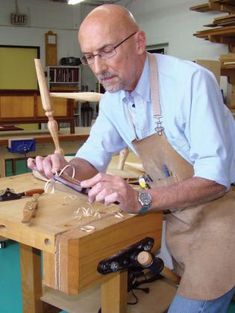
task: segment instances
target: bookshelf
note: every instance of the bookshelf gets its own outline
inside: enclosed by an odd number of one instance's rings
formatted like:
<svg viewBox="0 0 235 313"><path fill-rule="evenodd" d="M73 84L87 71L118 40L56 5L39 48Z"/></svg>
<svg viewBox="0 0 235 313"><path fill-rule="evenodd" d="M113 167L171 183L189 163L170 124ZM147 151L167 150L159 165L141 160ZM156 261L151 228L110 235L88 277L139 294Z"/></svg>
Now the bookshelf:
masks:
<svg viewBox="0 0 235 313"><path fill-rule="evenodd" d="M47 71L48 87L50 91L79 91L80 89L80 85L81 81L80 76L80 67L78 66L47 66Z"/></svg>

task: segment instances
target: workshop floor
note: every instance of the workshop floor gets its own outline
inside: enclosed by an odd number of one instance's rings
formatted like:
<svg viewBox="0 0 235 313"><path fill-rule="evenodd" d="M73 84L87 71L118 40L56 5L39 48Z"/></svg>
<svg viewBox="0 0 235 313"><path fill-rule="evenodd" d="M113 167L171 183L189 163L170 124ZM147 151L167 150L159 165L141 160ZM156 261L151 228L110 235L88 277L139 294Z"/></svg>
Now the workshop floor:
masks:
<svg viewBox="0 0 235 313"><path fill-rule="evenodd" d="M0 249L0 309L0 313L22 313L21 285L21 280L19 260L19 245L15 242L8 240L6 248ZM17 162L16 171L17 169L17 174L22 173L26 171L25 163L21 161L22 162ZM141 312L146 313L154 312L148 307L148 303L145 303L144 310L142 308ZM235 313L235 303L231 303L229 308L228 313ZM7 171L8 175L11 175L11 171L10 164L7 164ZM154 291L153 293L154 302L156 297ZM65 311L60 313L66 313Z"/></svg>

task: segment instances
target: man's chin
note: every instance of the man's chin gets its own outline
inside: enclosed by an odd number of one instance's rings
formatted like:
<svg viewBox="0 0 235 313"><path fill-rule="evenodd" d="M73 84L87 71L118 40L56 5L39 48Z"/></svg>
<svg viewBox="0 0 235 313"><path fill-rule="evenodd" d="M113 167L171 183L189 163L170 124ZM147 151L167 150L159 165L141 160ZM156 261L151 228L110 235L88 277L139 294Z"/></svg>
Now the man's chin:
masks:
<svg viewBox="0 0 235 313"><path fill-rule="evenodd" d="M104 84L103 86L106 92L107 91L111 93L114 93L120 91L121 90L120 86L108 85L105 86Z"/></svg>

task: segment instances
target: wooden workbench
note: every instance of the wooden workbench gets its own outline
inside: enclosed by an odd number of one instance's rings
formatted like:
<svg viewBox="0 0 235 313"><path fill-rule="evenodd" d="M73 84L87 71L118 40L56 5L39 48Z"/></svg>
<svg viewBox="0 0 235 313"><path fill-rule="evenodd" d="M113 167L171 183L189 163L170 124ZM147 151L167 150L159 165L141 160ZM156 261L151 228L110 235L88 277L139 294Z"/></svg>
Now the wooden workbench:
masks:
<svg viewBox="0 0 235 313"><path fill-rule="evenodd" d="M12 131L8 132L4 131L5 132L0 132L0 177L4 177L6 173L5 170L5 166L6 160L19 159L25 156L22 154L9 152L7 148L9 139L34 138L36 142L36 151L31 152L27 153L27 157L33 157L37 155L47 155L54 152L54 146L49 132L43 131L35 131L31 132L27 131ZM69 129L60 129L59 133L59 137L62 149L63 149L65 154L71 154L75 153L78 149L85 141L88 137L90 131L90 127L77 127L74 134L70 134Z"/></svg>
<svg viewBox="0 0 235 313"><path fill-rule="evenodd" d="M22 210L28 198L2 202L0 204L0 235L20 243L23 308L22 313L37 313L48 312L40 299L42 295L42 278L44 285L67 294L75 295L96 284L101 285L101 299L102 313L126 313L127 277L126 272L111 274L103 276L96 271L99 261L112 255L147 236L155 239L154 252L160 245L162 216L159 212L138 216L126 214L121 218L114 217L119 208L114 205L105 208L102 204L94 204L93 208L101 213L101 218L86 217L79 220L76 212L79 207L88 207L86 196L78 194L74 195L59 191L53 194L44 194L40 196L37 214L30 225L21 224ZM7 187L13 188L17 193L33 188L43 187L43 182L36 179L30 174L0 178L0 184L3 189ZM88 224L96 228L89 233L83 231L81 227ZM41 273L40 250L43 256L43 276L41 279ZM52 312L59 312L55 308Z"/></svg>

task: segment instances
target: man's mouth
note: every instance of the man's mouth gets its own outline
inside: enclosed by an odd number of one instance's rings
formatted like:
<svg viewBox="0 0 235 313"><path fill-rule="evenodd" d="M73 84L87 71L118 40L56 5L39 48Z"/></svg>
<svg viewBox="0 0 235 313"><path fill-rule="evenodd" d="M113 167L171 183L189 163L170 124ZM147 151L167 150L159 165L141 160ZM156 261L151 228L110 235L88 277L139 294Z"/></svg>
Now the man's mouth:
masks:
<svg viewBox="0 0 235 313"><path fill-rule="evenodd" d="M116 77L113 75L104 75L100 77L99 78L100 83L106 83Z"/></svg>

